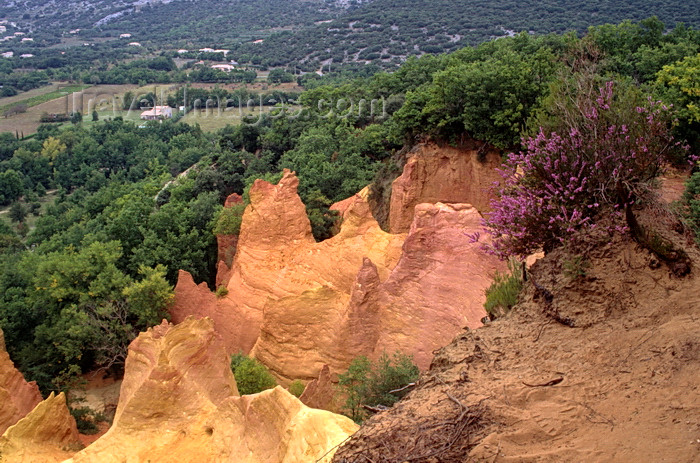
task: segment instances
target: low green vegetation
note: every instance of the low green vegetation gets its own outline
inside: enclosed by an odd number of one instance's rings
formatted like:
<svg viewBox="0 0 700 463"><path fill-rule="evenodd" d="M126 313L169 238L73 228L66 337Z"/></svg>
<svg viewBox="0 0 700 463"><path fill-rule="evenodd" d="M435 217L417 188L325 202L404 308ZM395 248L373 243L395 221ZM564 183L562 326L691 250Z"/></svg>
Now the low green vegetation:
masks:
<svg viewBox="0 0 700 463"><path fill-rule="evenodd" d="M418 367L414 364L411 356L396 351L391 357L386 353L382 354L376 362L372 362L365 356L358 357L353 360L346 373L339 375L338 390L345 399L344 413L359 424L367 417L367 410L365 406L375 407L380 406L391 406L407 393L408 389L400 390L418 379L419 375Z"/></svg>
<svg viewBox="0 0 700 463"><path fill-rule="evenodd" d="M518 301L518 297L523 286L523 271L522 264L512 258L508 263L509 271L506 273L496 272L492 284L485 290L486 298L484 308L491 319L495 319L503 315L512 309Z"/></svg>
<svg viewBox="0 0 700 463"><path fill-rule="evenodd" d="M682 200L685 208L684 214L690 227L695 234L696 241L700 246L700 172L696 172L686 183L686 189Z"/></svg>
<svg viewBox="0 0 700 463"><path fill-rule="evenodd" d="M298 398L302 395L304 391L306 386L305 385L301 380L298 379L291 382L288 388L288 389L291 394Z"/></svg>
<svg viewBox="0 0 700 463"><path fill-rule="evenodd" d="M257 360L240 353L235 354L231 358L231 368L234 374L239 392L242 395L255 394L275 387L277 383L273 376L265 366Z"/></svg>
<svg viewBox="0 0 700 463"><path fill-rule="evenodd" d="M564 276L571 280L576 280L574 279L585 277L590 266L590 262L582 255L574 255L569 258L565 260L562 265L563 267Z"/></svg>
<svg viewBox="0 0 700 463"><path fill-rule="evenodd" d="M243 213L247 204L241 203L232 206L221 209L221 210L215 220L216 221L212 232L217 235L239 235Z"/></svg>
<svg viewBox="0 0 700 463"><path fill-rule="evenodd" d="M99 423L108 421L104 414L97 412L89 407L87 406L74 407L70 406L69 409L71 416L75 419L78 431L82 434L88 435L92 435L99 432Z"/></svg>

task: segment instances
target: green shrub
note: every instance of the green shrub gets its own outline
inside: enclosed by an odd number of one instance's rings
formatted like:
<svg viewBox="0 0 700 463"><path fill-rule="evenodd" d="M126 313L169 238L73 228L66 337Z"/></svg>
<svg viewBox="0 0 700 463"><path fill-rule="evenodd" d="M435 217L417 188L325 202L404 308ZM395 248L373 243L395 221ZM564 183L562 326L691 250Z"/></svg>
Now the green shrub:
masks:
<svg viewBox="0 0 700 463"><path fill-rule="evenodd" d="M241 353L233 355L231 359L231 368L237 383L238 388L240 395L246 395L258 393L264 390L274 388L277 384L274 378L266 367L260 362Z"/></svg>
<svg viewBox="0 0 700 463"><path fill-rule="evenodd" d="M509 273L504 273L496 272L493 282L485 292L486 296L484 307L490 318L493 319L509 311L517 302L523 284L520 266L516 261L512 260L508 262Z"/></svg>
<svg viewBox="0 0 700 463"><path fill-rule="evenodd" d="M580 255L576 255L571 258L564 261L563 264L564 275L568 278L572 280L577 278L586 276L587 270L590 266L590 262Z"/></svg>
<svg viewBox="0 0 700 463"><path fill-rule="evenodd" d="M686 183L684 195L682 200L686 219L691 229L695 233L696 241L700 245L700 172L695 172Z"/></svg>
<svg viewBox="0 0 700 463"><path fill-rule="evenodd" d="M292 382L289 386L288 391L293 395L298 398L301 396L305 389L305 385L304 384L301 380L297 379Z"/></svg>
<svg viewBox="0 0 700 463"><path fill-rule="evenodd" d="M218 299L226 296L228 293L229 292L226 286L218 286L215 293Z"/></svg>
<svg viewBox="0 0 700 463"><path fill-rule="evenodd" d="M239 235L243 213L246 206L245 203L242 203L221 209L215 223L213 231L215 235Z"/></svg>
<svg viewBox="0 0 700 463"><path fill-rule="evenodd" d="M99 431L98 423L107 421L106 417L101 413L95 411L87 406L82 406L84 407L69 408L71 414L76 422L77 428L80 433L88 435L95 434Z"/></svg>
<svg viewBox="0 0 700 463"><path fill-rule="evenodd" d="M405 395L408 391L393 392L417 380L419 375L418 367L414 364L411 356L396 351L391 358L386 352L374 363L370 362L364 355L354 359L346 373L339 375L339 386L341 393L346 396L345 412L350 418L359 423L365 419L366 415L363 405L374 406L391 406Z"/></svg>

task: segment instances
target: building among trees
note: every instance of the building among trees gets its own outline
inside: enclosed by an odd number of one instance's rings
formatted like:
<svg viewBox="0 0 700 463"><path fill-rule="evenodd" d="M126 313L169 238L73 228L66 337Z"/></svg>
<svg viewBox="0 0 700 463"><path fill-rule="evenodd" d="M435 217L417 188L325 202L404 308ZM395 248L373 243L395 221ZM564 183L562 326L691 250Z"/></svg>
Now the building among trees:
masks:
<svg viewBox="0 0 700 463"><path fill-rule="evenodd" d="M140 118L143 120L155 120L172 118L172 108L168 106L155 106L148 110L142 112Z"/></svg>

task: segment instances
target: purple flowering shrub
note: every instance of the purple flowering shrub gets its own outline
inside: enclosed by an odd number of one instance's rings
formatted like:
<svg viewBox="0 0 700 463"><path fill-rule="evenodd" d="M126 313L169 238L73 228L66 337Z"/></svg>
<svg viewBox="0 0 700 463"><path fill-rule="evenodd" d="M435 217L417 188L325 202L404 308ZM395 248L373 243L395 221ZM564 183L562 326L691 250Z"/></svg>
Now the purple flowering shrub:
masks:
<svg viewBox="0 0 700 463"><path fill-rule="evenodd" d="M650 99L640 104L630 104L629 91L616 95L616 84L610 81L603 87L586 92L580 92L559 108L559 130L548 132L541 128L536 135L523 139L524 151L510 154L500 170L503 180L497 190L497 197L492 203L492 212L485 217L485 225L493 239L490 250L501 257L516 256L522 257L542 249L546 252L575 238L581 232L601 226L601 218L606 217L606 226L612 234L627 231L626 209L648 196L654 178L658 176L669 154L680 145L671 140L668 106Z"/></svg>

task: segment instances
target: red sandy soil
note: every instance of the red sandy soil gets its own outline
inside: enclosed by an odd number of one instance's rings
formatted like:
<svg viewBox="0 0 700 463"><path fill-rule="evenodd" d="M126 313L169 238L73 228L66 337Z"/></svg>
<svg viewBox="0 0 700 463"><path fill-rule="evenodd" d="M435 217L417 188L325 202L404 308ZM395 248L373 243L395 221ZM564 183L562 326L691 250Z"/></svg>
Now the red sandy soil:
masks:
<svg viewBox="0 0 700 463"><path fill-rule="evenodd" d="M470 462L664 462L683 463L700 462L700 267L700 253L687 236L674 235L670 216L648 215L639 222L652 227L677 248L683 248L693 262L692 274L680 277L673 275L669 266L628 238L615 238L611 244L602 235L587 249L577 251L587 264L577 267L574 253L557 250L534 264L518 305L507 316L476 330L468 330L437 352L429 372L422 376L416 389L394 407L371 418L334 456L335 463Z"/></svg>
<svg viewBox="0 0 700 463"><path fill-rule="evenodd" d="M664 202L669 204L675 201L680 200L685 189L685 183L689 177L689 173L680 171L670 171L660 178L661 184L660 192L661 198Z"/></svg>

